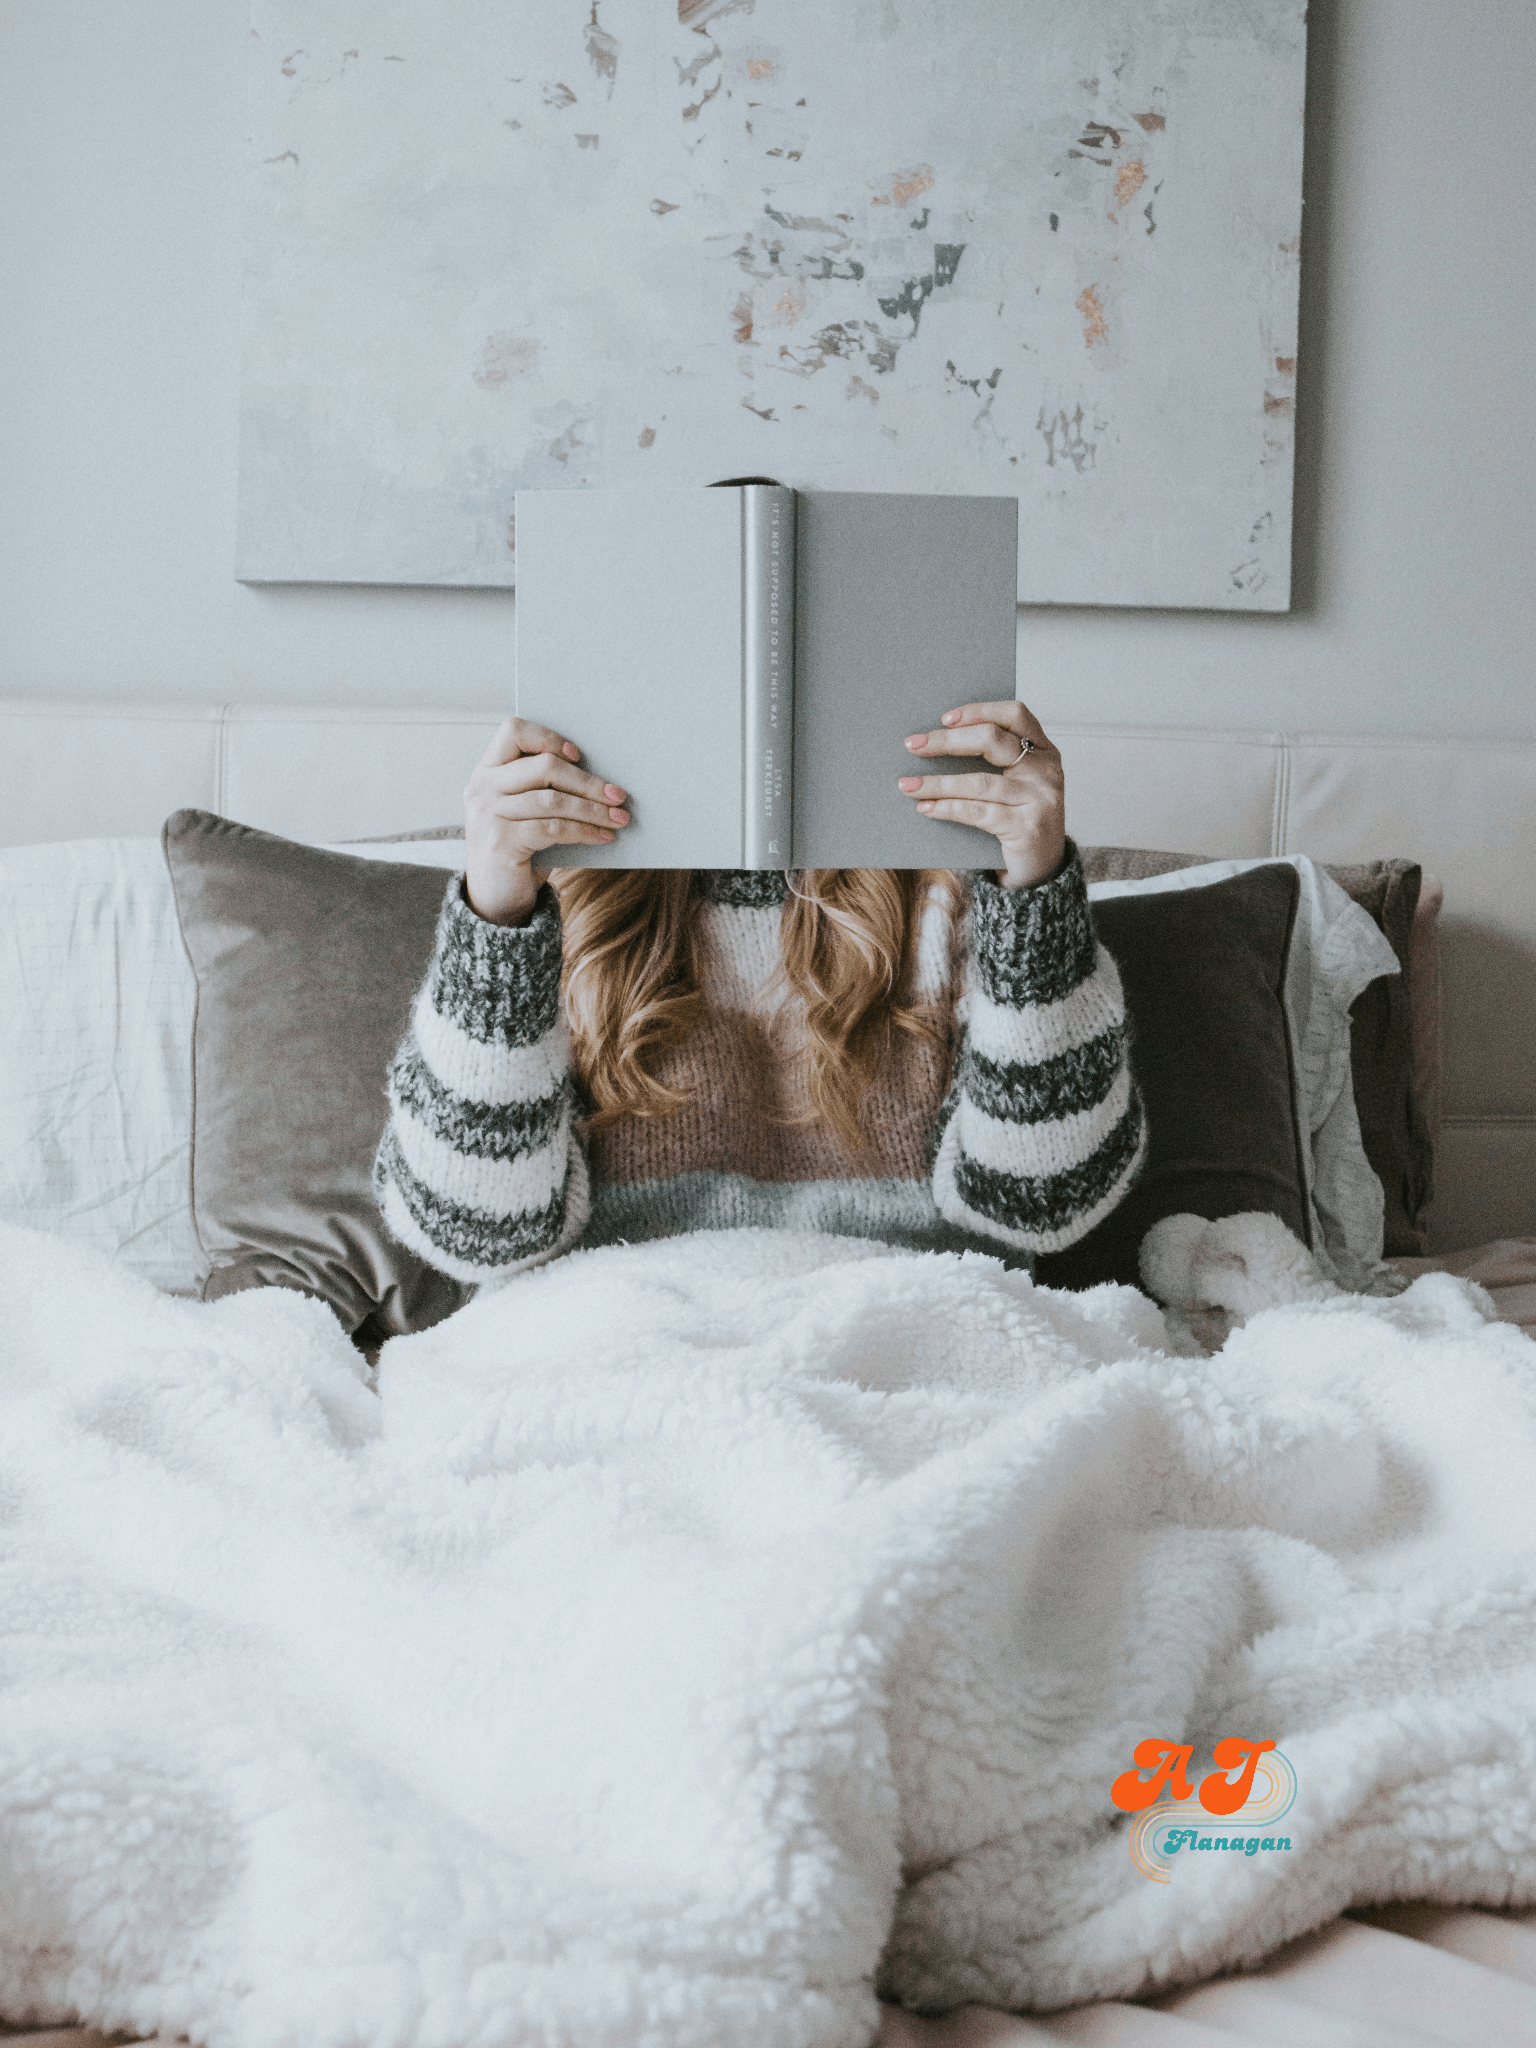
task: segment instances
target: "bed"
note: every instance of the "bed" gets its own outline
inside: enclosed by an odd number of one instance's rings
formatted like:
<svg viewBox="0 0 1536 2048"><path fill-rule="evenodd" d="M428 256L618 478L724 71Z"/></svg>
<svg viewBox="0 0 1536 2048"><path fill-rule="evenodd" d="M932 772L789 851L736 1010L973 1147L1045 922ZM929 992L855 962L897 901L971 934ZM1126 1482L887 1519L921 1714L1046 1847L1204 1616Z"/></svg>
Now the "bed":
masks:
<svg viewBox="0 0 1536 2048"><path fill-rule="evenodd" d="M1069 768L1073 829L1085 846L1179 850L1229 865L1301 854L1338 866L1414 862L1444 887L1443 915L1428 884L1413 934L1414 1107L1434 1141L1434 1198L1394 1262L1405 1277L1447 1271L1485 1286L1503 1320L1536 1335L1536 1079L1528 1021L1536 1007L1536 747L1464 740L1435 741L1068 727L1058 733ZM0 704L0 842L26 849L104 836L144 850L169 814L192 807L310 847L337 847L445 824L455 816L466 763L494 718L480 711L41 704ZM1120 2042L1277 2038L1366 2044L1393 2039L1490 2042L1536 2038L1536 1918L1407 1902L1335 1920L1285 1947L1257 1970L1136 2001L1100 2000L1051 2017L1014 2018L973 2005L938 2021L887 2008L880 2040L906 2048L1055 2039ZM453 850L431 840L385 849L392 860L451 863ZM175 1286L176 1237L162 1213L159 1284Z"/></svg>

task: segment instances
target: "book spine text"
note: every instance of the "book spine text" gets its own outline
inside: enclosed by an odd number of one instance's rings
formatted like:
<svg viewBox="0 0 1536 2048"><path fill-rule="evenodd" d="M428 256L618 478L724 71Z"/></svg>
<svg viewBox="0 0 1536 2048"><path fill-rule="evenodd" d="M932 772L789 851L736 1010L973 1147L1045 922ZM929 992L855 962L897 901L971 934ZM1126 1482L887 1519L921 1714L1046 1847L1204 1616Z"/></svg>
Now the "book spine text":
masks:
<svg viewBox="0 0 1536 2048"><path fill-rule="evenodd" d="M743 596L742 678L743 732L743 868L787 868L792 840L792 744L795 523L795 493L786 487L742 486Z"/></svg>

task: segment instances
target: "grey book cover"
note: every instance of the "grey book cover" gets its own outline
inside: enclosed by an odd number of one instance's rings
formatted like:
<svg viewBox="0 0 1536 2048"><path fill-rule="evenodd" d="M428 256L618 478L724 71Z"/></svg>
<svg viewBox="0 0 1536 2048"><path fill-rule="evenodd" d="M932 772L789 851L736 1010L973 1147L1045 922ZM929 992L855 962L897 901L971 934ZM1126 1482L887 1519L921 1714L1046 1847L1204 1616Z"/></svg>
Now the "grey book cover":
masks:
<svg viewBox="0 0 1536 2048"><path fill-rule="evenodd" d="M980 868L999 865L997 840L975 828L925 818L895 784L924 769L902 742L959 703L1014 697L1018 501L1011 497L815 492L744 485L647 491L542 491L517 493L516 710L574 739L590 768L628 790L633 821L610 845L550 849L539 866ZM987 769L986 762L945 756L941 773Z"/></svg>

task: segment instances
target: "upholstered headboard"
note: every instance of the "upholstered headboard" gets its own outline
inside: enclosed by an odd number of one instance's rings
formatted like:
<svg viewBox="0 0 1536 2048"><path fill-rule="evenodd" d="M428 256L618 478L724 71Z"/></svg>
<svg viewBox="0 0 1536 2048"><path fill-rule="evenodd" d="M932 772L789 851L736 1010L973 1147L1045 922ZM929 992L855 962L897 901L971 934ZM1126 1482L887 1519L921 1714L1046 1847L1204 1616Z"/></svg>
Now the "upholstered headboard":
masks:
<svg viewBox="0 0 1536 2048"><path fill-rule="evenodd" d="M1536 743L1387 739L1256 732L1055 725L1068 767L1072 829L1083 842L1156 847L1232 858L1294 851L1337 863L1397 855L1420 861L1446 888L1441 934L1444 1120L1438 1146L1434 1241L1445 1250L1503 1235L1536 1235ZM0 700L0 844L156 832L170 810L193 804L296 838L330 842L456 821L467 772L499 715L495 710L241 705L127 705Z"/></svg>

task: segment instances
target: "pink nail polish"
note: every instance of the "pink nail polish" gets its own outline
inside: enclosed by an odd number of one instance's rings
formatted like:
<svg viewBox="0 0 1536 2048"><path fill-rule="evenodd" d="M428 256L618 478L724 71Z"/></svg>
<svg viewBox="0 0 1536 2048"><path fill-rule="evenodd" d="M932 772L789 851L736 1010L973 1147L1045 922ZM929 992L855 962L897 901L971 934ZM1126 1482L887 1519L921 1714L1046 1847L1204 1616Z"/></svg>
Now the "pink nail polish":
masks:
<svg viewBox="0 0 1536 2048"><path fill-rule="evenodd" d="M622 809L610 808L609 813L610 818L614 823L622 825L629 822L628 816Z"/></svg>
<svg viewBox="0 0 1536 2048"><path fill-rule="evenodd" d="M898 786L903 792L910 793L916 791L921 787L921 778L911 777L899 778Z"/></svg>
<svg viewBox="0 0 1536 2048"><path fill-rule="evenodd" d="M930 813L934 810L934 805L932 801L924 801L917 804L917 809L923 813Z"/></svg>
<svg viewBox="0 0 1536 2048"><path fill-rule="evenodd" d="M617 803L621 803L625 800L626 792L620 787L607 783L604 788L605 798Z"/></svg>
<svg viewBox="0 0 1536 2048"><path fill-rule="evenodd" d="M959 721L961 714L958 710L949 712L943 715L941 723L947 726L953 725Z"/></svg>
<svg viewBox="0 0 1536 2048"><path fill-rule="evenodd" d="M927 734L921 734L908 737L904 743L907 747L914 750L920 749L926 745Z"/></svg>

